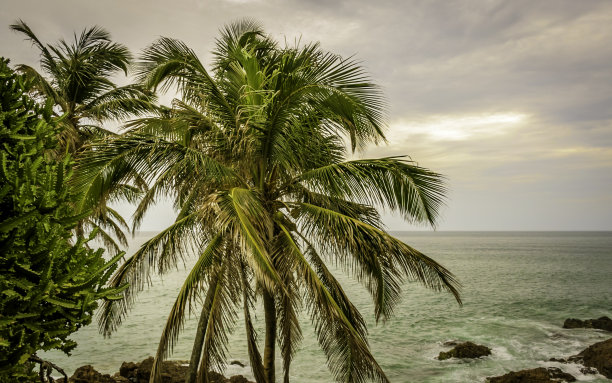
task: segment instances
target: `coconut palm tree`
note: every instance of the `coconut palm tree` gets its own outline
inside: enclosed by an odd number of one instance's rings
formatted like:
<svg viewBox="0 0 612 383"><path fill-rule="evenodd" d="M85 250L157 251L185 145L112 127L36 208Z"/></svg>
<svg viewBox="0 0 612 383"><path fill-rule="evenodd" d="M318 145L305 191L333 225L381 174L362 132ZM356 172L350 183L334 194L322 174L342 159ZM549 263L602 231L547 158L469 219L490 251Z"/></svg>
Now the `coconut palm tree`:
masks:
<svg viewBox="0 0 612 383"><path fill-rule="evenodd" d="M27 24L20 20L9 28L25 35L40 52L41 73L29 65L18 65L17 69L32 79L35 92L43 98L51 100L55 105L54 111L61 127L57 154L61 156L67 154L77 157L85 151L89 142L116 134L102 126L102 122L121 121L131 116L148 112L153 108L152 103L155 99L152 93L137 85L117 86L113 81L113 77L122 72L127 75L132 56L126 46L113 42L108 32L99 27L88 28L79 35L74 34L74 41L69 43L62 39L55 45L43 44ZM94 189L90 190L85 208L93 209L93 213L79 225L79 231L89 228L97 228L99 237L113 253L120 250L112 235L124 245L128 244L123 230L129 228L122 216L107 204L122 199L134 200L140 189L125 183L109 182L96 190L97 194L93 196Z"/></svg>
<svg viewBox="0 0 612 383"><path fill-rule="evenodd" d="M178 215L174 223L147 242L118 269L113 284L131 283L124 300L104 303L100 325L105 335L113 331L121 322L151 272L165 273L182 259L195 254L197 259L181 288L163 330L150 380L160 382L160 364L171 352L188 312L202 305L190 363L188 382L208 382L207 371L224 368L228 335L240 315L244 321L251 368L258 383L275 383L275 358L278 345L282 359L283 381L289 382L290 366L301 339L299 312L308 311L335 380L344 382L389 381L368 348L366 323L328 267L329 262L338 264L364 284L372 295L376 320L388 320L400 299L402 283L413 279L435 290L447 290L459 300L458 284L452 274L438 263L387 233L374 206L382 206L399 213L409 221L435 224L445 191L443 177L401 157L347 160L348 151L384 141L384 105L381 93L356 62L322 51L317 44L280 48L256 23L246 20L226 26L217 42L210 72L191 49L176 39L160 38L143 52L139 74L140 81L152 89L168 90L176 86L180 95L168 109L160 110L157 116L131 121L125 134L98 147L80 167L92 179L103 178L114 165L127 163L138 174L147 174L150 185L134 216L137 225L152 202L160 195L172 195ZM251 313L258 300L264 306L265 332L262 356Z"/></svg>

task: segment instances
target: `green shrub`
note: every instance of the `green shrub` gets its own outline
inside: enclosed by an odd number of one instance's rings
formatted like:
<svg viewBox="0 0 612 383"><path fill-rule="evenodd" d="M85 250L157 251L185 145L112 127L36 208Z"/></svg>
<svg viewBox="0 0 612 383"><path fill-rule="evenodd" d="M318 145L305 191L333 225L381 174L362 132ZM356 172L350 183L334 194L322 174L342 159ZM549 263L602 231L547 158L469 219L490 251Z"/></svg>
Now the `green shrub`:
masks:
<svg viewBox="0 0 612 383"><path fill-rule="evenodd" d="M77 344L68 337L82 326L89 324L99 299L117 299L121 289L105 288L106 281L115 269L121 254L108 261L103 258L102 249L95 251L86 246L89 239L74 237L74 227L83 214L76 214L73 207L74 197L67 182L70 178L72 162L69 157L59 159L51 153L57 144L58 124L51 118L53 104L47 101L43 106L29 96L30 85L24 76L16 74L8 65L8 61L0 57L0 381L17 381L29 375L33 367L30 358L39 350L60 349L68 354Z"/></svg>

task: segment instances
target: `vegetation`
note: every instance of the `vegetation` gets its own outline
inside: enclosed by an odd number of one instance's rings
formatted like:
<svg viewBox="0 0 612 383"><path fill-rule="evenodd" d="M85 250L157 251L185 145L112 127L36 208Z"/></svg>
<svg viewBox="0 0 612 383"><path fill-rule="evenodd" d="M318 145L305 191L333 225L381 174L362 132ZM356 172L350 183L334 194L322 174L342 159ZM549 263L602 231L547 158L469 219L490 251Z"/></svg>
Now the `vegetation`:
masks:
<svg viewBox="0 0 612 383"><path fill-rule="evenodd" d="M235 325L239 312L244 319L250 363L258 383L276 382L275 359L278 345L282 359L283 381L289 382L290 367L301 338L300 311L308 311L334 379L345 382L389 381L369 350L365 320L326 265L339 263L371 292L376 320L388 320L401 296L402 283L415 280L435 290L447 290L459 300L458 285L452 274L438 263L387 233L375 206L398 212L408 221L435 224L445 191L442 176L401 157L349 160L345 138L351 151L384 141L384 105L381 93L355 62L321 50L317 44L282 48L251 21L242 21L226 27L218 40L210 73L191 48L174 39L160 38L143 52L137 79L149 89L166 91L175 87L180 95L169 108L160 108L156 115L129 122L125 134L99 142L79 163L78 176L95 184L107 184L110 178L134 179L142 174L150 184L134 215L136 226L158 196L172 196L179 213L174 223L147 242L118 269L111 282L115 287L129 283L124 300L106 302L102 309L101 328L106 335L113 331L121 322L150 272L165 273L183 258L197 253L197 260L179 292L161 336L151 380L160 381L159 363L171 353L188 312L202 305L191 358L188 382L207 381L208 369L221 369L225 364L228 333ZM251 313L259 300L265 313L265 336L262 356Z"/></svg>
<svg viewBox="0 0 612 383"><path fill-rule="evenodd" d="M36 357L35 353L40 350L58 349L68 353L77 345L67 337L82 326L90 323L98 300L118 298L122 288L105 288L106 281L115 270L120 254L107 262L102 256L102 250L94 251L86 246L87 239L73 237L72 232L82 216L74 215L74 197L68 184L72 173L70 156L59 158L51 153L57 148L57 137L61 128L52 117L53 101L49 101L42 108L29 95L32 83L23 75L17 75L8 66L8 60L0 59L0 199L0 381L13 382L28 378L33 362L41 363L41 374L52 365Z"/></svg>
<svg viewBox="0 0 612 383"><path fill-rule="evenodd" d="M75 35L72 43L61 40L55 45L43 44L26 23L20 21L11 25L11 29L21 33L39 49L42 74L29 65L18 65L17 69L29 77L35 94L53 102L53 114L59 118L58 145L55 149L60 157L68 153L77 158L87 150L87 143L116 134L100 125L105 121L122 121L132 116L148 112L152 107L151 102L155 99L153 95L137 85L117 86L111 79L122 71L127 75L132 56L126 46L111 41L109 33L102 28L94 27L84 30L79 36ZM143 185L142 183L131 184L110 182L93 190L97 194L84 196L78 205L82 209L91 210L91 214L83 219L77 227L81 236L89 229L97 228L97 236L112 254L120 251L120 244L127 247L127 239L124 232L130 228L120 214L109 206L111 202L123 199L134 202Z"/></svg>

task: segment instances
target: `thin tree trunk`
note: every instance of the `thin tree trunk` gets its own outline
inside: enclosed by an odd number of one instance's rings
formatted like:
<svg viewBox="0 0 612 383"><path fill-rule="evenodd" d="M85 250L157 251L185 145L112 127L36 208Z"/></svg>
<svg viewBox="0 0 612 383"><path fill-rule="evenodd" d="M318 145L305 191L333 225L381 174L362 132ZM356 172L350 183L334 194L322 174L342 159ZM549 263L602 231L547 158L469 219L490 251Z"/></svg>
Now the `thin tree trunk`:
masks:
<svg viewBox="0 0 612 383"><path fill-rule="evenodd" d="M277 328L276 316L275 297L264 288L263 295L263 302L265 314L265 331L264 366L264 372L266 379L266 383L275 383L275 357L276 335L276 326Z"/></svg>
<svg viewBox="0 0 612 383"><path fill-rule="evenodd" d="M216 288L218 278L212 278L209 286L198 324L190 361L187 376L186 383L196 383L197 379L197 371L201 357L202 349L205 337L205 333L210 311L210 306L212 302Z"/></svg>

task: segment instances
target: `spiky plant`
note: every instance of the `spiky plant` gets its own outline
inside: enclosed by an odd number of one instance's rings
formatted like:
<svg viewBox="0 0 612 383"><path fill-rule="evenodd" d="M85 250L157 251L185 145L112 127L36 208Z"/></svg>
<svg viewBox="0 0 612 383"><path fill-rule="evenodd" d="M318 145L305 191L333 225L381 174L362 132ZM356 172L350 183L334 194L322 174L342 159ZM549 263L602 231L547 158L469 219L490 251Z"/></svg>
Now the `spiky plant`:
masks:
<svg viewBox="0 0 612 383"><path fill-rule="evenodd" d="M144 51L140 64L139 80L152 90L177 88L181 98L157 116L133 121L124 135L97 148L81 166L81 173L100 182L118 163L147 176L151 186L135 212L136 225L157 196L172 196L179 212L175 222L143 245L114 275L114 284L131 283L123 301L105 303L100 326L106 335L118 326L150 272L164 273L184 257L198 257L178 294L162 334L150 381L159 382L161 361L170 354L189 311L202 305L187 382L206 381L209 369L223 369L229 332L234 326L240 311L245 323L250 364L257 383L275 383L275 361L277 344L283 361L283 382L289 382L290 366L301 339L299 312L308 311L335 380L343 382L389 381L368 348L366 323L326 264L338 263L365 285L372 295L376 320L389 319L401 296L401 285L413 279L435 290L447 290L459 301L458 284L449 270L386 232L375 205L399 212L408 221L435 224L445 191L443 177L401 157L347 160L346 137L352 150L384 141L384 103L381 93L356 62L322 51L318 44L280 48L255 22L243 21L227 26L218 40L210 73L191 48L174 39L160 38ZM263 356L259 350L251 313L258 300L266 314Z"/></svg>
<svg viewBox="0 0 612 383"><path fill-rule="evenodd" d="M73 236L72 231L81 217L73 209L73 193L68 184L73 172L73 162L68 155L60 160L48 154L56 145L57 125L51 115L52 102L40 105L28 96L31 84L23 75L17 75L8 66L8 61L0 56L0 163L0 382L32 382L31 376L32 362L41 363L40 379L49 382L42 373L49 365L64 373L60 368L37 357L35 352L56 349L69 353L77 344L69 337L81 327L90 323L99 300L119 298L120 288L107 288L106 283L116 268L122 253L109 260L104 260L102 248L96 251L87 248L87 238Z"/></svg>

